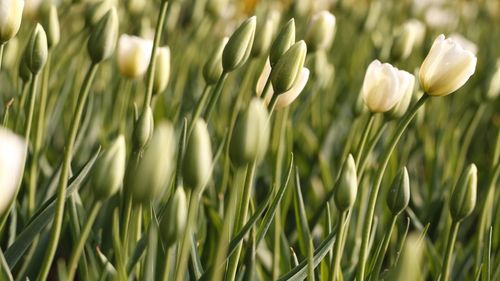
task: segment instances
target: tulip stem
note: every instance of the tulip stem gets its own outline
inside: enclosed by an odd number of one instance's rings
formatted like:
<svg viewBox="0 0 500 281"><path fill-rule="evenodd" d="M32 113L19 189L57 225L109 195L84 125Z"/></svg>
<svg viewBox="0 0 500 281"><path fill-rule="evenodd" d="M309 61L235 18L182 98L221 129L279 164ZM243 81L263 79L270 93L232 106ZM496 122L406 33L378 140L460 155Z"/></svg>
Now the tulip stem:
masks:
<svg viewBox="0 0 500 281"><path fill-rule="evenodd" d="M50 235L49 244L46 250L37 280L46 280L59 242L64 214L65 199L71 162L75 140L77 135L84 107L89 94L91 85L98 68L97 64L93 63L89 68L84 79L78 98L73 116L69 133L66 142L66 147L64 151L64 157L57 189L57 198L55 204L55 209L54 220L52 226L52 230Z"/></svg>
<svg viewBox="0 0 500 281"><path fill-rule="evenodd" d="M357 271L357 281L365 281L365 272L366 262L368 255L368 249L370 237L370 232L372 227L374 214L379 191L384 174L392 153L403 133L416 114L419 108L426 102L430 95L424 94L413 107L410 111L407 112L400 122L394 133L388 146L385 150L382 156L381 164L376 174L375 179L369 199L368 207L366 215L366 219L363 230L362 241L360 252L360 260Z"/></svg>
<svg viewBox="0 0 500 281"><path fill-rule="evenodd" d="M163 281L167 281L170 280L170 276L172 260L172 255L169 247L165 251L165 261L163 275L162 279Z"/></svg>
<svg viewBox="0 0 500 281"><path fill-rule="evenodd" d="M453 250L457 235L460 223L457 221L453 221L451 227L449 235L446 249L445 254L443 258L441 278L440 280L443 281L448 281L450 276L451 262L451 257L453 253Z"/></svg>
<svg viewBox="0 0 500 281"><path fill-rule="evenodd" d="M379 280L379 276L385 254L387 251L391 238L393 232L396 224L398 215L393 215L392 217L390 226L386 233L386 234L382 243L382 247L375 260L373 268L369 278L370 281L372 280L374 281Z"/></svg>
<svg viewBox="0 0 500 281"><path fill-rule="evenodd" d="M261 96L264 101L269 98L269 96L271 93L270 89L271 85L271 81L270 76L269 76L266 81L265 85L261 94ZM275 96L274 93L273 96Z"/></svg>
<svg viewBox="0 0 500 281"><path fill-rule="evenodd" d="M21 97L19 101L18 106L16 113L16 117L14 123L14 132L18 133L20 130L22 119L21 117L24 113L24 109L28 95L29 91L29 87L27 86L28 82L24 83L25 82L22 82L21 89Z"/></svg>
<svg viewBox="0 0 500 281"><path fill-rule="evenodd" d="M364 148L371 131L374 122L375 116L373 113L370 113L369 118L364 128L362 136L358 144L356 153L355 162L358 167L362 156L363 154Z"/></svg>
<svg viewBox="0 0 500 281"><path fill-rule="evenodd" d="M206 110L204 116L205 122L206 120L207 124L218 100L221 94L224 83L226 78L227 78L228 74L227 72L223 72L219 78L214 89L211 92Z"/></svg>
<svg viewBox="0 0 500 281"><path fill-rule="evenodd" d="M3 44L0 44L0 71L2 68L3 54L5 43L1 43Z"/></svg>
<svg viewBox="0 0 500 281"><path fill-rule="evenodd" d="M332 269L330 277L330 281L342 280L344 279L339 277L340 271L340 266L342 255L342 246L343 236L346 226L347 210L339 212L339 216L338 225L335 244L334 249L332 262L331 267Z"/></svg>
<svg viewBox="0 0 500 281"><path fill-rule="evenodd" d="M198 100L194 111L189 124L188 131L188 136L190 135L194 127L195 122L199 117L201 113L204 104L205 104L208 97L209 89L210 89L210 85L206 84L203 90L202 94Z"/></svg>
<svg viewBox="0 0 500 281"><path fill-rule="evenodd" d="M87 220L81 232L75 247L74 247L69 259L69 263L67 269L68 269L67 280L73 280L76 272L78 263L86 242L88 238L95 220L97 216L102 205L102 201L95 201L88 215Z"/></svg>
<svg viewBox="0 0 500 281"><path fill-rule="evenodd" d="M156 67L156 55L157 51L161 38L161 36L168 8L168 1L161 1L160 14L157 22L153 44L150 60L148 68L147 88L146 97L143 106L143 112L145 112L147 108L151 103L153 91L154 79L154 75Z"/></svg>

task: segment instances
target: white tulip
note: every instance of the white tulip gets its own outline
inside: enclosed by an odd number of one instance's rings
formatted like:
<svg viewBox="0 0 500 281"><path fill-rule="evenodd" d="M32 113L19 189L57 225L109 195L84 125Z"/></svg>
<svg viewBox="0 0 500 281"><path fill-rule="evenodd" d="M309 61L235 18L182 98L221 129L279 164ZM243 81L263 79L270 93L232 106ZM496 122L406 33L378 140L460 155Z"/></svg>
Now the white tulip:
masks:
<svg viewBox="0 0 500 281"><path fill-rule="evenodd" d="M39 12L41 6L43 2L43 0L25 0L25 5L23 15L29 19L31 20L35 20Z"/></svg>
<svg viewBox="0 0 500 281"><path fill-rule="evenodd" d="M408 73L408 72L399 70L399 74L400 84L400 89L404 94L400 101L389 111L389 115L395 118L401 118L406 112L411 102L415 84L415 79L414 75Z"/></svg>
<svg viewBox="0 0 500 281"><path fill-rule="evenodd" d="M457 33L453 33L448 37L456 42L466 50L470 51L471 52L475 55L477 54L478 50L478 48L476 44L468 39Z"/></svg>
<svg viewBox="0 0 500 281"><path fill-rule="evenodd" d="M404 23L405 28L409 30L413 35L414 39L414 43L413 41L415 47L421 46L425 38L426 28L425 24L420 21L416 19L410 19Z"/></svg>
<svg viewBox="0 0 500 281"><path fill-rule="evenodd" d="M0 216L7 212L9 207L17 192L22 176L24 168L26 153L26 144L24 139L8 130L0 127Z"/></svg>
<svg viewBox="0 0 500 281"><path fill-rule="evenodd" d="M470 77L475 71L477 60L476 56L470 51L464 49L459 43L452 39L445 39L445 35L439 35L433 44L419 71L419 77L420 83L424 92L432 96L445 96L455 91L464 85Z"/></svg>
<svg viewBox="0 0 500 281"><path fill-rule="evenodd" d="M120 73L124 76L128 78L136 78L142 76L147 70L151 56L152 48L153 44L151 40L147 40L136 36L132 36L124 34L120 36L118 44L117 60Z"/></svg>
<svg viewBox="0 0 500 281"><path fill-rule="evenodd" d="M269 56L266 60L264 67L258 79L256 86L256 94L259 98L263 93L263 89L264 91L265 84L270 75L272 69L270 63ZM267 99L266 100L266 104L268 104L269 103L272 96L272 94L269 94ZM269 91L272 91L272 87L270 87Z"/></svg>
<svg viewBox="0 0 500 281"><path fill-rule="evenodd" d="M24 5L24 0L0 0L0 44L3 44L13 38L17 33L20 27Z"/></svg>
<svg viewBox="0 0 500 281"><path fill-rule="evenodd" d="M170 72L170 58L171 56L169 46L158 48L156 55L156 67L154 76L153 87L153 92L158 93L163 92L167 86L169 80Z"/></svg>
<svg viewBox="0 0 500 281"><path fill-rule="evenodd" d="M393 66L387 63L382 64L379 60L375 60L368 66L361 91L364 102L371 112L375 113L380 112L387 112L401 100L407 87L406 86L410 81L412 75L404 71L399 70Z"/></svg>
<svg viewBox="0 0 500 281"><path fill-rule="evenodd" d="M321 11L313 16L309 25L305 38L308 48L311 52L315 52L317 50L324 50L329 48L333 40L335 32L336 19L334 15L327 11Z"/></svg>

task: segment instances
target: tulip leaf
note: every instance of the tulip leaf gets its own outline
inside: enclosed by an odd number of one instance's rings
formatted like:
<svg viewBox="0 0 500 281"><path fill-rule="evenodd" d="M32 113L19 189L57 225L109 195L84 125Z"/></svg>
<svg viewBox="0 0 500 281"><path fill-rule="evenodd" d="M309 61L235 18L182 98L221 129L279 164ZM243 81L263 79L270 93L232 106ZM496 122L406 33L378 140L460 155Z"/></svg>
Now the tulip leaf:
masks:
<svg viewBox="0 0 500 281"><path fill-rule="evenodd" d="M0 280L11 281L13 281L13 278L8 265L2 252L0 248Z"/></svg>

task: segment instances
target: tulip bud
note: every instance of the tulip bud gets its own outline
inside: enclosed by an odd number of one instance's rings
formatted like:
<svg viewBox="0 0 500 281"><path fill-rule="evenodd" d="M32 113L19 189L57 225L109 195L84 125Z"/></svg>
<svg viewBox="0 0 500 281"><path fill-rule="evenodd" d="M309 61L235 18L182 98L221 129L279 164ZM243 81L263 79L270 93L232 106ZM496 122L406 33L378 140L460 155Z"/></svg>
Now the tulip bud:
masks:
<svg viewBox="0 0 500 281"><path fill-rule="evenodd" d="M182 172L184 184L185 184L187 188L194 189L203 188L210 176L212 168L212 152L210 138L207 127L207 124L201 119L197 119L192 132L188 140L183 161Z"/></svg>
<svg viewBox="0 0 500 281"><path fill-rule="evenodd" d="M158 48L156 55L156 65L154 77L153 82L153 93L157 94L163 92L166 88L168 84L170 73L170 50L168 46Z"/></svg>
<svg viewBox="0 0 500 281"><path fill-rule="evenodd" d="M280 109L284 108L288 106L295 101L300 94L301 94L307 83L310 75L310 70L304 67L303 67L297 79L291 89L279 95L277 99L275 109Z"/></svg>
<svg viewBox="0 0 500 281"><path fill-rule="evenodd" d="M245 112L239 115L232 134L230 146L230 155L231 159L237 166L242 167L254 161L259 161L263 159L268 146L269 141L270 129L268 123L269 115L266 108L261 100L257 98L253 98Z"/></svg>
<svg viewBox="0 0 500 281"><path fill-rule="evenodd" d="M341 173L336 185L334 201L339 211L345 211L351 208L354 204L356 198L358 185L357 177L356 172L356 165L353 158L350 153L348 157L344 162Z"/></svg>
<svg viewBox="0 0 500 281"><path fill-rule="evenodd" d="M397 61L406 59L410 55L414 45L415 41L415 36L409 26L403 25L399 31L398 30L395 36L391 48L391 52L390 54L392 59Z"/></svg>
<svg viewBox="0 0 500 281"><path fill-rule="evenodd" d="M136 202L143 202L149 200L153 200L161 195L168 185L175 161L175 144L176 142L174 129L171 123L161 122L155 129L149 145L145 149L144 154L137 165L131 180L130 193Z"/></svg>
<svg viewBox="0 0 500 281"><path fill-rule="evenodd" d="M47 38L44 30L40 24L37 24L31 35L31 37L26 48L25 59L26 57L26 63L29 69L33 75L38 74L47 61L48 51Z"/></svg>
<svg viewBox="0 0 500 281"><path fill-rule="evenodd" d="M8 69L14 68L16 63L17 63L19 51L20 51L20 40L16 37L12 38L14 39L9 40L8 44L5 45L4 53L3 55L2 68L4 67Z"/></svg>
<svg viewBox="0 0 500 281"><path fill-rule="evenodd" d="M27 83L31 78L31 73L27 65L26 58L26 49L19 63L18 74L21 79L24 83Z"/></svg>
<svg viewBox="0 0 500 281"><path fill-rule="evenodd" d="M410 198L410 185L408 172L405 166L403 169L401 169L393 181L387 195L387 205L390 210L394 216L400 214L408 205Z"/></svg>
<svg viewBox="0 0 500 281"><path fill-rule="evenodd" d="M142 76L147 71L152 52L153 42L136 36L131 36L124 34L120 36L118 41L117 60L118 68L120 72L124 77L133 79Z"/></svg>
<svg viewBox="0 0 500 281"><path fill-rule="evenodd" d="M239 67L245 63L249 57L250 53L251 52L255 34L256 22L256 17L254 16L249 18L242 23L231 36L228 41L223 51L222 58L222 62L223 68L225 72L229 72Z"/></svg>
<svg viewBox="0 0 500 281"><path fill-rule="evenodd" d="M183 235L187 222L187 201L185 193L183 187L178 187L173 195L168 202L166 206L166 211L160 222L160 229L162 237L166 247L170 247L176 243Z"/></svg>
<svg viewBox="0 0 500 281"><path fill-rule="evenodd" d="M24 0L0 0L0 45L2 45L14 37L15 37L20 27L21 23L24 5Z"/></svg>
<svg viewBox="0 0 500 281"><path fill-rule="evenodd" d="M145 148L145 147L149 142L153 134L154 128L154 121L152 108L148 105L144 112L140 115L139 119L135 122L133 134L133 147L135 151L139 151Z"/></svg>
<svg viewBox="0 0 500 281"><path fill-rule="evenodd" d="M487 100L495 100L500 94L500 59L498 59L496 65L496 70L495 72L491 78L488 89L486 97Z"/></svg>
<svg viewBox="0 0 500 281"><path fill-rule="evenodd" d="M213 51L206 62L203 68L203 76L207 85L211 85L216 83L221 75L223 71L222 62L222 55L225 47L228 41L228 37L224 37L218 45Z"/></svg>
<svg viewBox="0 0 500 281"><path fill-rule="evenodd" d="M109 0L102 0L100 1L99 1L88 4L85 11L85 25L90 28L94 27L99 21L114 5L113 1Z"/></svg>
<svg viewBox="0 0 500 281"><path fill-rule="evenodd" d="M271 78L273 89L276 94L281 94L291 89L295 82L299 76L304 64L305 59L307 52L307 47L304 41L300 41L295 44L285 53L283 55L275 66L271 69Z"/></svg>
<svg viewBox="0 0 500 281"><path fill-rule="evenodd" d="M391 110L386 113L390 118L397 119L402 117L406 112L411 102L413 94L415 83L415 79L412 74L410 79L405 78L406 75L400 75L400 83L401 91L403 91L403 95L400 101L396 103L396 104Z"/></svg>
<svg viewBox="0 0 500 281"><path fill-rule="evenodd" d="M48 48L50 49L56 45L57 45L60 39L60 28L58 15L56 6L54 5L50 5L46 10L44 14L42 24L47 33L47 38Z"/></svg>
<svg viewBox="0 0 500 281"><path fill-rule="evenodd" d="M269 58L272 68L277 63L280 58L295 42L295 23L293 17L283 26L277 35L271 46Z"/></svg>
<svg viewBox="0 0 500 281"><path fill-rule="evenodd" d="M125 172L126 156L126 147L124 135L120 135L113 141L109 147L99 158L94 166L94 174L92 180L92 186L95 198L99 200L105 200L113 196L119 189L122 184Z"/></svg>
<svg viewBox="0 0 500 281"><path fill-rule="evenodd" d="M425 93L432 96L445 96L455 91L464 85L470 77L475 71L477 60L476 56L471 52L466 50L455 41L449 38L446 40L444 35L440 35L434 42L419 71L419 77L420 83Z"/></svg>
<svg viewBox="0 0 500 281"><path fill-rule="evenodd" d="M8 211L11 204L15 197L22 178L26 155L26 143L24 139L8 130L0 126L0 185L1 189L0 202L0 218Z"/></svg>
<svg viewBox="0 0 500 281"><path fill-rule="evenodd" d="M305 38L308 48L309 52L315 52L319 50L325 50L329 48L334 38L335 30L336 19L334 15L327 11L321 11L313 16L309 25Z"/></svg>
<svg viewBox="0 0 500 281"><path fill-rule="evenodd" d="M43 3L43 0L25 0L23 13L23 17L32 21L33 21L37 18L40 10Z"/></svg>
<svg viewBox="0 0 500 281"><path fill-rule="evenodd" d="M353 111L355 116L358 117L365 113L367 113L369 110L365 103L364 103L362 91L358 94L358 95L355 102L353 106Z"/></svg>
<svg viewBox="0 0 500 281"><path fill-rule="evenodd" d="M96 64L110 57L112 54L115 48L118 35L118 18L117 13L115 8L111 8L99 21L93 30L88 41L87 48L88 52L93 63Z"/></svg>
<svg viewBox="0 0 500 281"><path fill-rule="evenodd" d="M453 220L458 222L462 220L471 214L475 207L476 202L477 182L477 169L474 164L470 164L462 173L452 193L450 200L450 213Z"/></svg>
<svg viewBox="0 0 500 281"><path fill-rule="evenodd" d="M368 67L365 76L361 92L364 102L371 112L387 112L400 101L408 88L409 83L411 83L412 75L408 72L399 70L391 65L387 63L382 64L379 60L374 60Z"/></svg>
<svg viewBox="0 0 500 281"><path fill-rule="evenodd" d="M251 52L252 57L259 57L267 53L269 49L272 42L272 38L273 36L275 23L273 18L269 17L257 30Z"/></svg>

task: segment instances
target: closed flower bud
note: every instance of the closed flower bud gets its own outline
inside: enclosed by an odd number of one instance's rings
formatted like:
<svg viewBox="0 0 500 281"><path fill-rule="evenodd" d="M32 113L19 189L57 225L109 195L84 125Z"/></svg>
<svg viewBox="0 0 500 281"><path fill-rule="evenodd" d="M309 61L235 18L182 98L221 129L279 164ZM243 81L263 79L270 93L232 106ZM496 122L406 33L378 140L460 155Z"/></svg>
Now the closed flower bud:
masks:
<svg viewBox="0 0 500 281"><path fill-rule="evenodd" d="M44 14L42 24L47 33L47 38L48 48L50 49L56 45L57 45L60 39L60 28L58 15L56 6L54 5L50 5L46 10Z"/></svg>
<svg viewBox="0 0 500 281"><path fill-rule="evenodd" d="M410 79L405 79L406 75L400 75L400 84L401 90L404 94L400 101L395 104L391 110L386 113L391 118L397 119L402 117L407 111L412 99L415 83L415 79L412 74Z"/></svg>
<svg viewBox="0 0 500 281"><path fill-rule="evenodd" d="M153 134L154 128L154 121L152 108L148 105L144 112L140 115L139 119L135 122L133 134L133 149L136 151L142 150L147 145L151 138Z"/></svg>
<svg viewBox="0 0 500 281"><path fill-rule="evenodd" d="M278 96L275 109L279 109L284 108L288 106L295 101L302 92L306 85L308 81L310 74L309 68L303 67L300 72L299 75L291 89L283 93Z"/></svg>
<svg viewBox="0 0 500 281"><path fill-rule="evenodd" d="M276 94L281 94L291 89L295 82L299 76L302 69L304 65L305 58L307 53L307 49L306 45L304 41L299 41L290 48L280 59L276 65L272 68L271 73L271 78L273 89Z"/></svg>
<svg viewBox="0 0 500 281"><path fill-rule="evenodd" d="M334 200L338 210L341 211L345 211L349 209L354 205L357 193L358 184L356 170L356 165L352 156L350 153L343 165L341 173L335 188L335 195Z"/></svg>
<svg viewBox="0 0 500 281"><path fill-rule="evenodd" d="M380 112L387 112L399 102L404 95L413 76L407 72L399 70L391 65L387 63L382 64L379 60L374 60L368 67L365 76L361 92L362 92L363 101L370 111L375 113Z"/></svg>
<svg viewBox="0 0 500 281"><path fill-rule="evenodd" d="M153 93L157 94L163 92L166 88L168 84L170 73L170 50L168 46L158 48L156 55L156 65L154 77L153 82Z"/></svg>
<svg viewBox="0 0 500 281"><path fill-rule="evenodd" d="M118 41L117 56L117 63L120 74L127 78L136 78L142 76L147 71L152 52L153 42L136 36L131 36L124 34L120 36Z"/></svg>
<svg viewBox="0 0 500 281"><path fill-rule="evenodd" d="M391 212L395 216L401 213L408 205L410 198L410 185L408 173L406 167L402 168L393 181L387 195L387 205Z"/></svg>
<svg viewBox="0 0 500 281"><path fill-rule="evenodd" d="M475 207L476 202L477 182L477 169L474 164L470 164L462 173L452 193L450 200L450 211L452 219L457 222L462 220L471 214Z"/></svg>
<svg viewBox="0 0 500 281"><path fill-rule="evenodd" d="M360 91L353 106L353 111L355 116L358 117L365 113L367 113L369 110L365 103L364 103L362 91Z"/></svg>
<svg viewBox="0 0 500 281"><path fill-rule="evenodd" d="M203 188L211 175L212 165L212 153L210 137L208 132L207 125L202 119L197 119L192 132L188 140L183 161L182 172L184 185L188 188L193 189Z"/></svg>
<svg viewBox="0 0 500 281"><path fill-rule="evenodd" d="M85 13L85 21L86 27L91 28L93 28L99 21L114 5L115 4L113 0L99 0L101 1L93 2L89 3L86 8Z"/></svg>
<svg viewBox="0 0 500 281"><path fill-rule="evenodd" d="M173 126L169 123L163 122L156 126L154 133L149 144L146 148L142 157L137 165L132 177L130 177L132 183L130 193L135 202L143 202L156 199L162 194L167 186L170 179L175 161L175 134Z"/></svg>
<svg viewBox="0 0 500 281"><path fill-rule="evenodd" d="M0 45L2 45L6 42L13 38L17 33L20 27L23 12L24 4L24 0L0 0Z"/></svg>
<svg viewBox="0 0 500 281"><path fill-rule="evenodd" d="M26 151L26 144L24 139L8 130L0 126L0 194L0 217L10 210L8 210L17 192L22 176L25 163Z"/></svg>
<svg viewBox="0 0 500 281"><path fill-rule="evenodd" d="M277 63L280 58L295 42L295 22L293 18L292 18L281 28L273 42L271 46L269 58L272 68Z"/></svg>
<svg viewBox="0 0 500 281"><path fill-rule="evenodd" d="M396 33L391 47L391 51L390 55L393 60L403 60L409 57L412 51L415 44L416 36L417 34L413 33L413 30L411 29L411 25L404 24Z"/></svg>
<svg viewBox="0 0 500 281"><path fill-rule="evenodd" d="M115 48L118 35L118 18L117 13L115 8L111 8L99 21L93 30L88 41L87 48L88 52L93 63L99 63L104 60L111 56Z"/></svg>
<svg viewBox="0 0 500 281"><path fill-rule="evenodd" d="M334 15L327 11L321 11L313 16L309 25L305 38L308 48L309 52L315 52L319 50L325 50L329 48L333 40L335 32L336 19Z"/></svg>
<svg viewBox="0 0 500 281"><path fill-rule="evenodd" d="M264 158L269 142L270 129L268 123L268 112L262 101L258 98L252 98L248 107L243 113L239 115L232 134L230 146L230 156L232 161L238 166L242 167L254 161L258 161Z"/></svg>
<svg viewBox="0 0 500 281"><path fill-rule="evenodd" d="M36 19L43 4L43 0L25 0L23 13L23 17L33 21Z"/></svg>
<svg viewBox="0 0 500 281"><path fill-rule="evenodd" d="M38 74L47 61L48 51L47 38L44 30L40 24L37 24L31 35L30 39L27 46L25 55L26 61L28 68L34 75Z"/></svg>
<svg viewBox="0 0 500 281"><path fill-rule="evenodd" d="M105 200L117 193L122 184L125 172L126 156L126 147L124 135L120 135L114 140L105 152L98 159L94 167L94 172L92 180L92 186L95 198L99 200Z"/></svg>
<svg viewBox="0 0 500 281"><path fill-rule="evenodd" d="M18 74L21 79L24 83L27 83L31 78L31 73L27 65L26 58L26 51L25 51L19 63Z"/></svg>
<svg viewBox="0 0 500 281"><path fill-rule="evenodd" d="M251 53L252 57L259 57L267 53L269 49L272 42L275 26L274 18L268 17L264 23L260 26L257 29Z"/></svg>
<svg viewBox="0 0 500 281"><path fill-rule="evenodd" d="M495 100L500 94L500 59L498 59L496 64L496 68L495 72L491 78L486 96L487 100Z"/></svg>
<svg viewBox="0 0 500 281"><path fill-rule="evenodd" d="M466 50L458 43L452 39L445 39L445 35L440 35L434 42L419 71L419 78L421 86L425 93L434 96L445 96L457 90L465 84L475 71L477 60L476 56L471 52Z"/></svg>
<svg viewBox="0 0 500 281"><path fill-rule="evenodd" d="M183 236L187 221L187 201L185 192L182 187L178 187L173 195L168 202L166 206L166 211L160 222L160 226L161 236L166 247L169 247L173 245Z"/></svg>
<svg viewBox="0 0 500 281"><path fill-rule="evenodd" d="M2 68L4 67L8 69L13 69L18 61L18 56L20 52L20 40L16 37L12 38L14 39L9 40L8 44L6 44L4 51L2 64Z"/></svg>
<svg viewBox="0 0 500 281"><path fill-rule="evenodd" d="M222 65L225 72L229 72L239 67L245 63L249 57L252 47L255 35L256 23L256 18L257 17L253 16L242 23L231 36L228 41L223 51L222 58Z"/></svg>
<svg viewBox="0 0 500 281"><path fill-rule="evenodd" d="M203 76L207 85L212 85L216 83L221 75L223 71L222 62L222 55L225 47L228 41L228 37L224 37L218 45L213 51L206 62L203 67Z"/></svg>

